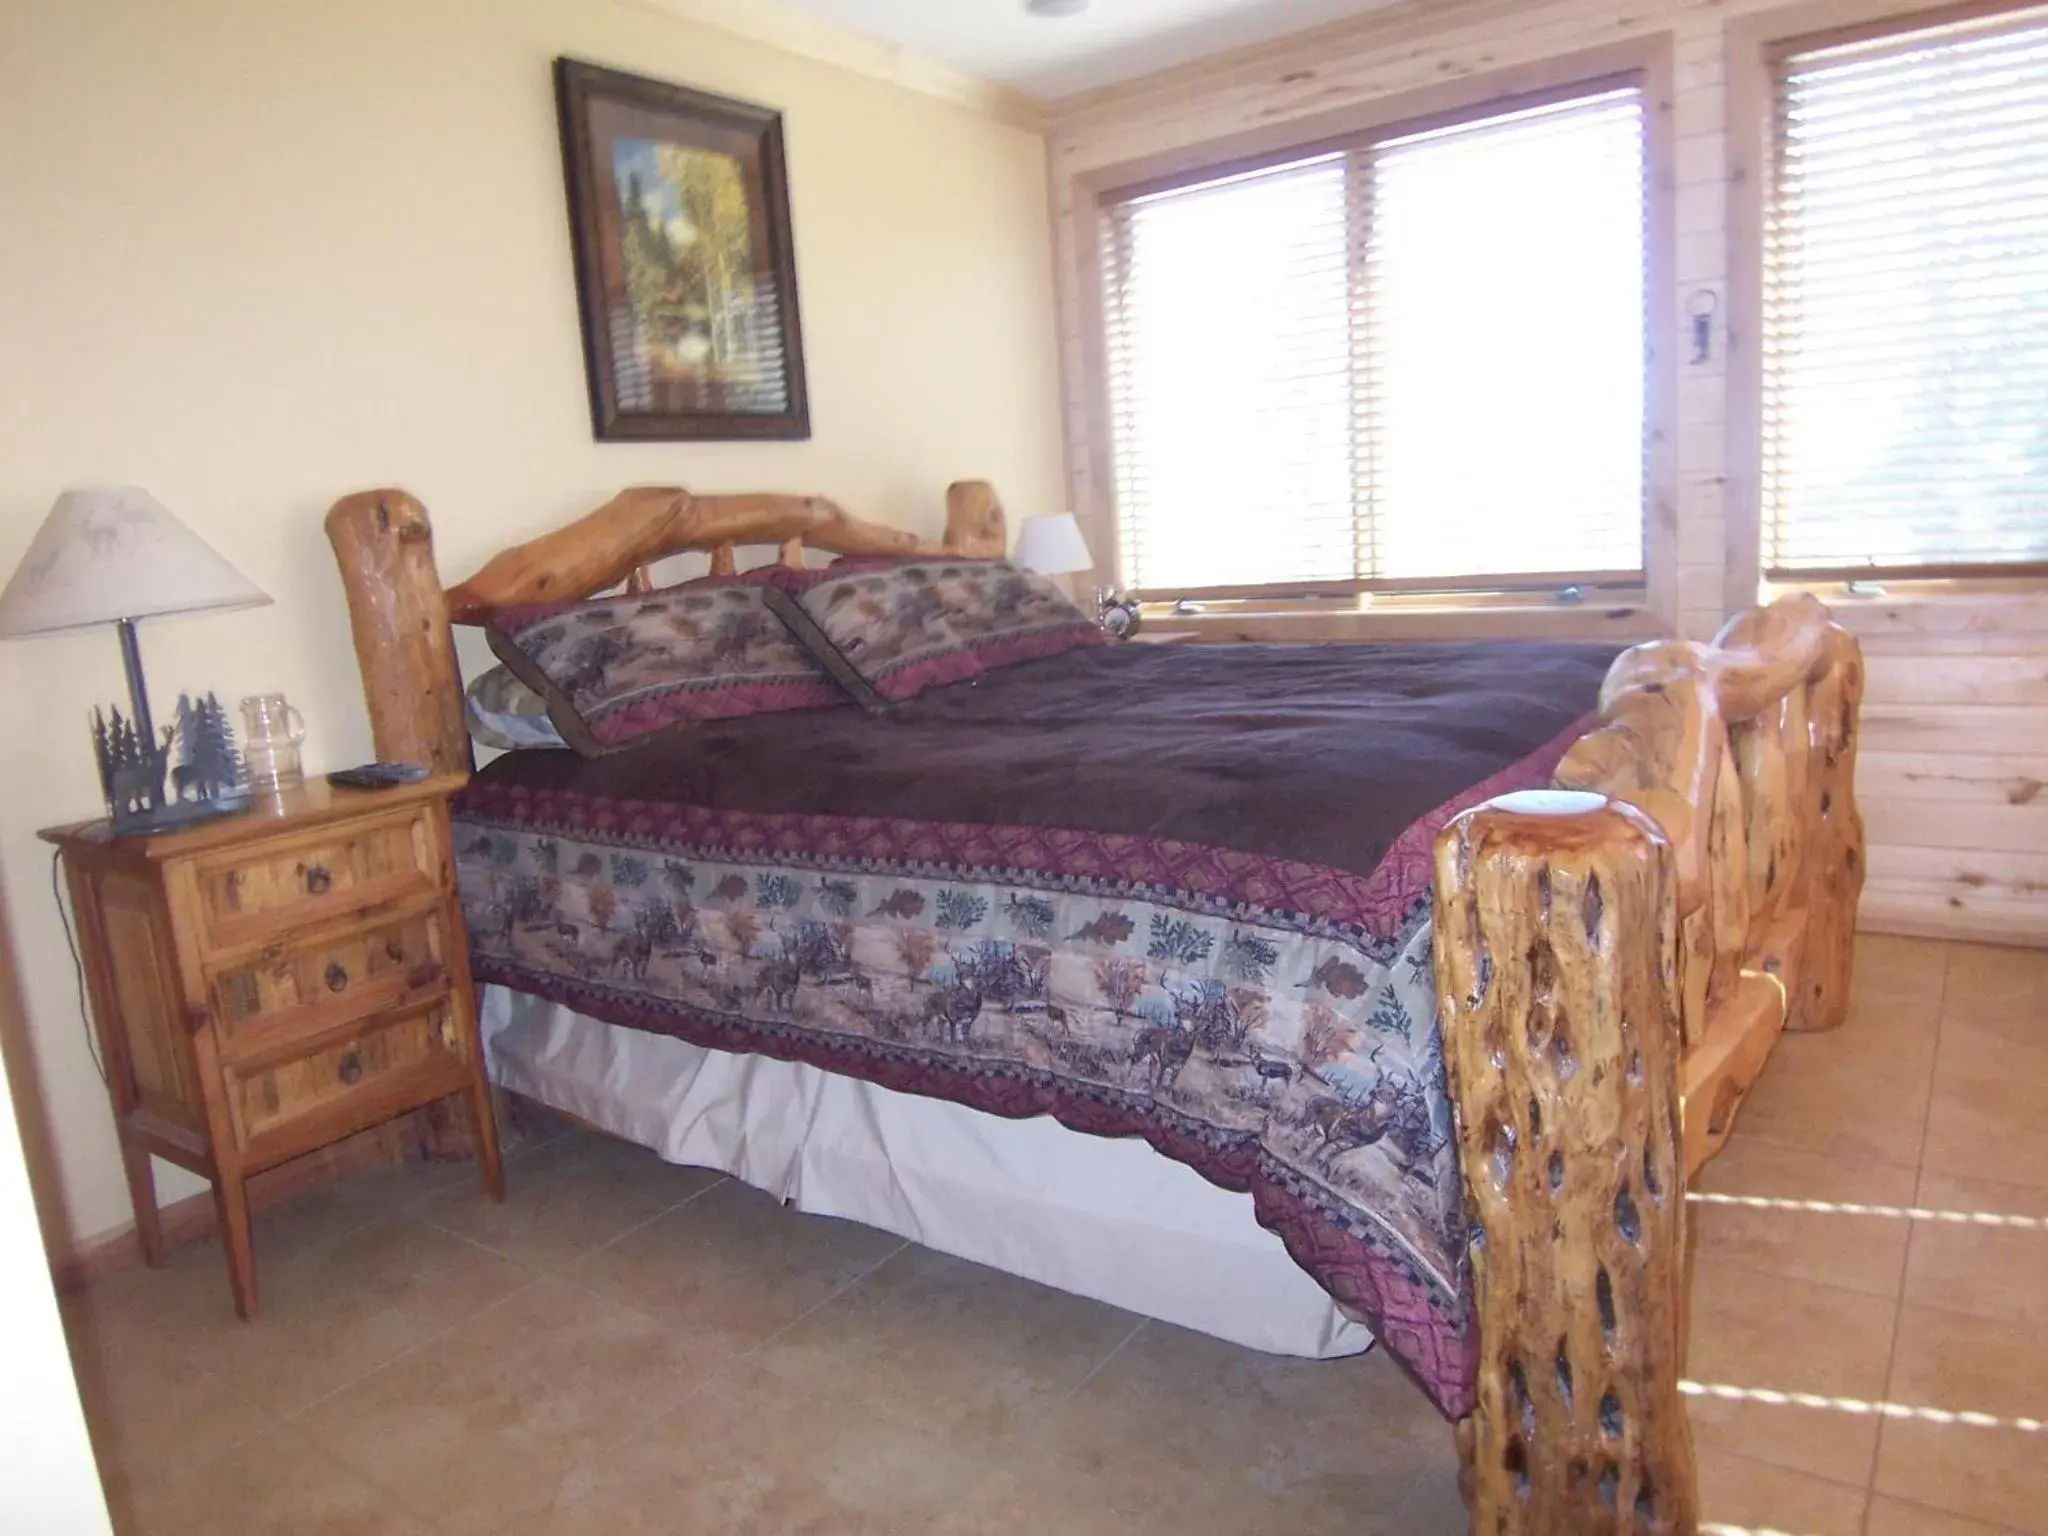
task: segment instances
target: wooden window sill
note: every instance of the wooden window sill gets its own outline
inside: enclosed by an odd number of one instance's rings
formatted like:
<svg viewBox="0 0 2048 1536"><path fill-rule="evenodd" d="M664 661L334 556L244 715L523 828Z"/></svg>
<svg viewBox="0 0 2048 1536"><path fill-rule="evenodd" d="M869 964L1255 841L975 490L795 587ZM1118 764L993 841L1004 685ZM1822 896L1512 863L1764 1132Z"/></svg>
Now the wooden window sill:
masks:
<svg viewBox="0 0 2048 1536"><path fill-rule="evenodd" d="M2048 581L2036 576L1994 579L1872 582L1884 590L1865 594L1851 593L1842 581L1767 583L1758 600L1765 603L1787 593L1808 592L1827 605L1835 620L1864 640L1887 637L1975 636L1987 641L2003 634L2048 634Z"/></svg>
<svg viewBox="0 0 2048 1536"><path fill-rule="evenodd" d="M1295 642L1493 639L1578 640L1612 639L1625 644L1665 637L1670 631L1637 601L1588 603L1573 605L1518 603L1377 605L1369 609L1341 608L1281 610L1245 607L1199 614L1177 614L1164 609L1144 614L1144 635L1185 634L1201 642L1256 641L1286 643Z"/></svg>

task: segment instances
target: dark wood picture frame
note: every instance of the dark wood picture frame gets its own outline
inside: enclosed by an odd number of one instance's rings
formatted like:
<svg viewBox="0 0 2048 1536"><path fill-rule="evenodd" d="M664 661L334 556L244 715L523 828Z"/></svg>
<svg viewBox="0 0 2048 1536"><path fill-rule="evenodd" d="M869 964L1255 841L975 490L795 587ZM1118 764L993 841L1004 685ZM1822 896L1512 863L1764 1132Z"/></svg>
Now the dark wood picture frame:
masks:
<svg viewBox="0 0 2048 1536"><path fill-rule="evenodd" d="M777 110L559 57L553 70L594 434L600 441L794 439L811 436L781 115ZM681 152L692 165L716 166L720 180L708 190L680 188L654 158ZM656 188L630 213L618 181L622 153L656 177ZM699 257L696 211L708 207L727 216L705 243L721 248ZM629 239L639 244L644 297L636 297L629 275ZM696 276L702 291L678 298L678 284ZM714 360L722 348L736 360L723 368ZM724 259L744 251L743 271ZM723 200L682 206L692 195Z"/></svg>

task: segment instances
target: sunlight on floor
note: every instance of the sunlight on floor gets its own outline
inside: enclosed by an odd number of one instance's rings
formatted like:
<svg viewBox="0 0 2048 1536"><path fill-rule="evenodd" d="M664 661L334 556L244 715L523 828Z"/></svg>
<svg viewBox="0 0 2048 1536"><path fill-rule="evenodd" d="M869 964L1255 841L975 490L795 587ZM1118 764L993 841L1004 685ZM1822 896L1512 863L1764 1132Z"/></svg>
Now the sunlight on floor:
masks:
<svg viewBox="0 0 2048 1536"><path fill-rule="evenodd" d="M1691 1191L1686 1195L1689 1203L1860 1216L1874 1216L1921 1221L1979 1225L2022 1230L2048 1230L2048 1218L2020 1216L1977 1211L1961 1211Z"/></svg>
<svg viewBox="0 0 2048 1536"><path fill-rule="evenodd" d="M1797 1392L1680 1380L1679 1389L1684 1395L1785 1406L1825 1409L1857 1415L1878 1415L1886 1418L1985 1428L2006 1428L2028 1433L2041 1433L2046 1427L2041 1419L2029 1417L2003 1417L1967 1410L1948 1410L1924 1406Z"/></svg>

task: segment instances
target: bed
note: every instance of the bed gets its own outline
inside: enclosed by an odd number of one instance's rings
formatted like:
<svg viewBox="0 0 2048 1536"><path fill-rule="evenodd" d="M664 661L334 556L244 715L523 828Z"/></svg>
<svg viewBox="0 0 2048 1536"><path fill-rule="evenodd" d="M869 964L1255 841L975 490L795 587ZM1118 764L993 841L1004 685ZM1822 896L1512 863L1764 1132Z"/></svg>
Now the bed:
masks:
<svg viewBox="0 0 2048 1536"><path fill-rule="evenodd" d="M1478 1531L1687 1530L1697 1521L1691 1446L1677 1383L1684 1350L1685 1177L1716 1149L1780 1029L1840 1023L1862 862L1852 779L1861 656L1817 602L1799 597L1736 618L1712 644L1347 647L1083 647L919 694L879 720L843 707L723 720L614 756L517 751L486 766L458 803L457 859L500 1080L683 1159L715 1162L789 1197L1262 1347L1335 1355L1379 1336L1457 1427ZM635 491L443 588L424 509L400 491L346 497L330 515L380 756L470 767L450 626L610 590L650 593L653 561L692 548L732 574L736 545L770 543L793 572L811 551L973 559L1006 547L1001 506L981 482L951 488L946 539L930 545L812 498ZM1156 1283L1234 1245L1226 1208L1278 1236L1298 1273L1275 1276L1273 1243L1240 1242L1214 1288ZM1116 1236L1117 1200L1129 1200L1144 1241Z"/></svg>

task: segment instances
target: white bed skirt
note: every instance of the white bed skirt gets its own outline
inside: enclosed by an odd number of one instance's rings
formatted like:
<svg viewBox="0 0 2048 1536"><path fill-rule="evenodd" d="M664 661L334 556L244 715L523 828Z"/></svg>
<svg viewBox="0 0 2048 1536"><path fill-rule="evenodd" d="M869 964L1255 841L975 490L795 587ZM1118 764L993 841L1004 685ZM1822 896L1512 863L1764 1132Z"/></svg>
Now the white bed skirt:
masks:
<svg viewBox="0 0 2048 1536"><path fill-rule="evenodd" d="M482 988L481 1011L491 1075L501 1085L648 1147L672 1163L720 1168L804 1211L860 1221L945 1252L1263 1351L1323 1359L1362 1352L1373 1342L1368 1328L1346 1317L1254 1218L1250 1198L1222 1190L1140 1142L1077 1133L1048 1118L1009 1120L939 1100L904 1094L808 1066L696 1047L672 1038L610 1025L555 1004L495 986Z"/></svg>

